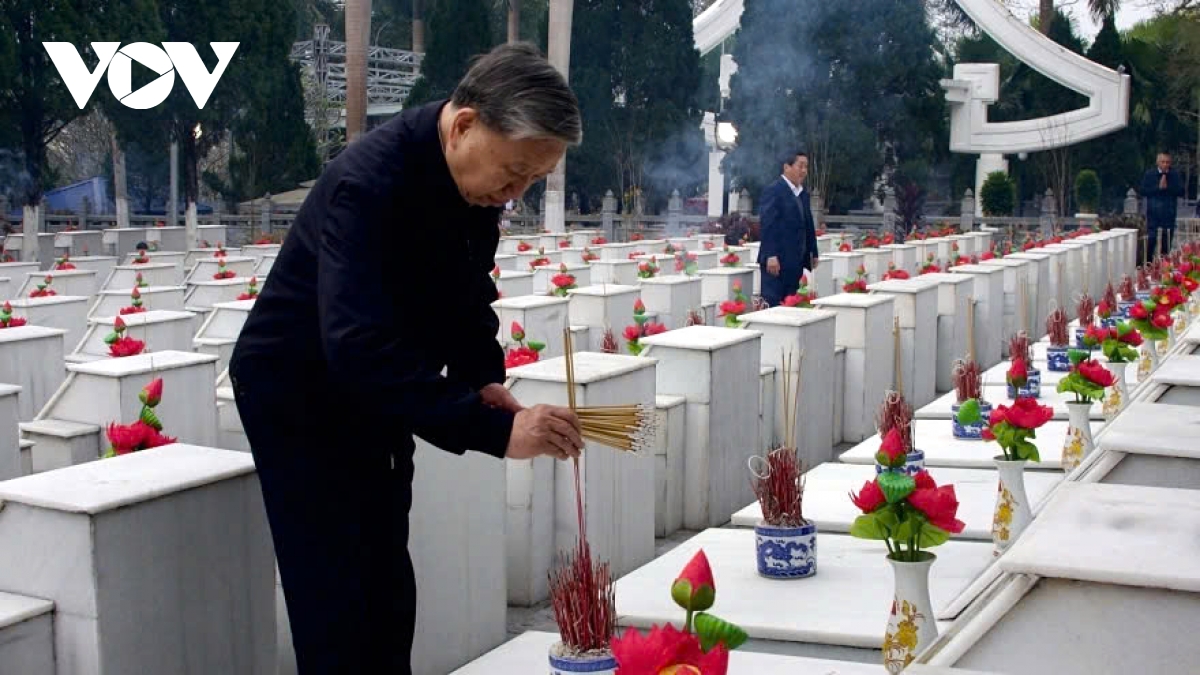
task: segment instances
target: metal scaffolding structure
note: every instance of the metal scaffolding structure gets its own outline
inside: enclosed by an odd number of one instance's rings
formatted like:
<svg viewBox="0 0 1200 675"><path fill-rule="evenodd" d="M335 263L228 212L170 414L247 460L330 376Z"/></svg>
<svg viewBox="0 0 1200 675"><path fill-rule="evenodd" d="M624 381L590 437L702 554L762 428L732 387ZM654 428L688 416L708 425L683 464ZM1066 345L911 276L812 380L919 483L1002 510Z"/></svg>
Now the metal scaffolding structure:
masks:
<svg viewBox="0 0 1200 675"><path fill-rule="evenodd" d="M411 51L370 45L368 49L368 115L390 115L400 111L409 92L419 76L422 55ZM314 39L295 43L291 51L291 59L299 63L325 94L324 98L329 110L338 112L334 126L342 126L346 99L346 42L328 40L329 29L328 25L317 25L314 30ZM317 116L315 111L310 111L310 117Z"/></svg>

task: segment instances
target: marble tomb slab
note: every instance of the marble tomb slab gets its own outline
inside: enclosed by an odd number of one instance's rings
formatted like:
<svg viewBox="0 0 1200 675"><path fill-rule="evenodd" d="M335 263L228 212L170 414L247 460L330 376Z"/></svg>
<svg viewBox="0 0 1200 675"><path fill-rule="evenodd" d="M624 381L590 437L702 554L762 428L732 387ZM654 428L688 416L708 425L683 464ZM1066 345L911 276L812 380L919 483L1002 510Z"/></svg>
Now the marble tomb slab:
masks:
<svg viewBox="0 0 1200 675"><path fill-rule="evenodd" d="M915 421L915 445L926 453L926 467L948 467L994 469L993 457L1000 454L1000 448L994 443L981 441L957 439L953 437L949 416L944 419L923 419L919 417ZM1027 467L1029 471L1061 469L1061 450L1066 438L1068 426L1067 421L1052 421L1037 430L1036 442L1042 462L1030 462ZM877 434L852 447L838 458L841 462L874 465L874 456L881 444L881 437ZM1094 423L1093 430L1098 429L1098 425Z"/></svg>

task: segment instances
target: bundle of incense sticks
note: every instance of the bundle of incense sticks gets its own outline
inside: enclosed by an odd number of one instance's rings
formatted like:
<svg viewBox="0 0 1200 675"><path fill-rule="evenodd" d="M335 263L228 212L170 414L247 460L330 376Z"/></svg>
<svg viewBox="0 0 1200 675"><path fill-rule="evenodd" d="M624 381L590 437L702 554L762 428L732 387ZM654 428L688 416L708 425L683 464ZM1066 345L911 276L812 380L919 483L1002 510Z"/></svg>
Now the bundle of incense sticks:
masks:
<svg viewBox="0 0 1200 675"><path fill-rule="evenodd" d="M1051 345L1058 347L1066 346L1069 344L1068 329L1069 320L1063 308L1057 307L1048 315L1046 324L1047 332Z"/></svg>
<svg viewBox="0 0 1200 675"><path fill-rule="evenodd" d="M899 433L906 451L910 453L914 450L913 431L913 410L900 391L888 391L881 405L877 415L877 425L880 436L886 436L890 430L896 429Z"/></svg>
<svg viewBox="0 0 1200 675"><path fill-rule="evenodd" d="M1129 275L1125 275L1122 280L1120 287L1120 291L1121 299L1127 301L1132 301L1135 297L1135 292L1134 281Z"/></svg>
<svg viewBox="0 0 1200 675"><path fill-rule="evenodd" d="M982 400L982 372L977 362L968 359L956 361L952 372L956 394L957 402L961 404L971 399Z"/></svg>
<svg viewBox="0 0 1200 675"><path fill-rule="evenodd" d="M1095 306L1095 304L1091 296L1085 293L1080 299L1077 305L1077 316L1080 328L1084 328L1092 323Z"/></svg>
<svg viewBox="0 0 1200 675"><path fill-rule="evenodd" d="M1019 331L1010 338L1009 353L1011 359L1016 359L1018 356L1024 359L1027 365L1032 364L1032 357L1030 341L1028 334L1024 331Z"/></svg>
<svg viewBox="0 0 1200 675"><path fill-rule="evenodd" d="M651 451L654 445L657 422L657 412L654 406L649 404L634 404L576 407L575 395L574 355L570 331L565 329L564 337L566 369L569 406L576 414L580 421L583 438L618 450L640 454Z"/></svg>

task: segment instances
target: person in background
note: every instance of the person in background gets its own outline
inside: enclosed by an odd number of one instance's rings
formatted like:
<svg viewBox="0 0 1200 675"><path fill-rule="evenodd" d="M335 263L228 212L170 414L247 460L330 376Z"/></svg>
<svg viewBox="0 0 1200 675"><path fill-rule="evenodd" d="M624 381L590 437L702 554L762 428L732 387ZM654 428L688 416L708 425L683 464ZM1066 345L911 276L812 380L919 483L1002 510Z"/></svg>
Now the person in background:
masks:
<svg viewBox="0 0 1200 675"><path fill-rule="evenodd" d="M811 210L809 192L803 187L808 174L808 156L803 152L792 152L781 159L782 175L765 188L760 199L761 242L757 261L761 268L761 295L771 308L780 305L785 297L796 292L805 269L815 270L819 262L814 219Z"/></svg>
<svg viewBox="0 0 1200 675"><path fill-rule="evenodd" d="M1182 177L1179 172L1172 169L1172 156L1167 152L1161 152L1157 155L1156 166L1147 171L1142 180L1140 192L1146 203L1146 211L1148 242L1146 249L1146 258L1153 258L1156 251L1164 256L1172 250L1177 214L1177 200L1184 195L1184 185Z"/></svg>

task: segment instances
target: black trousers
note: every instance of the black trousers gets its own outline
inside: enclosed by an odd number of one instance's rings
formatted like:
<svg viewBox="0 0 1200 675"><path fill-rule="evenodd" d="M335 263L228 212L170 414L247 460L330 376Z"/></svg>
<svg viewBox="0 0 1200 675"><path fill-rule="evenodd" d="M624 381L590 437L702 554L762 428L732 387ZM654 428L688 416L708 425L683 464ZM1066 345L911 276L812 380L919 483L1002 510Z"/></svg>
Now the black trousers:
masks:
<svg viewBox="0 0 1200 675"><path fill-rule="evenodd" d="M287 607L299 675L340 675L348 673L411 674L410 658L416 610L415 578L407 547L412 471L411 452L402 459L383 449L395 440L370 434L361 418L339 423L339 415L327 408L331 396L314 391L300 397L305 387L278 370L234 363L230 370L238 411L256 462Z"/></svg>
<svg viewBox="0 0 1200 675"><path fill-rule="evenodd" d="M1147 229L1148 239L1146 248L1147 252L1147 259L1152 260L1155 256L1156 251L1164 256L1168 255L1172 249L1175 230L1174 224L1168 225L1162 225L1150 223ZM1158 247L1155 246L1157 240Z"/></svg>
<svg viewBox="0 0 1200 675"><path fill-rule="evenodd" d="M778 277L769 274L764 263L760 267L760 289L763 300L771 307L779 306L785 298L796 293L799 287L799 283L804 270L782 268Z"/></svg>

